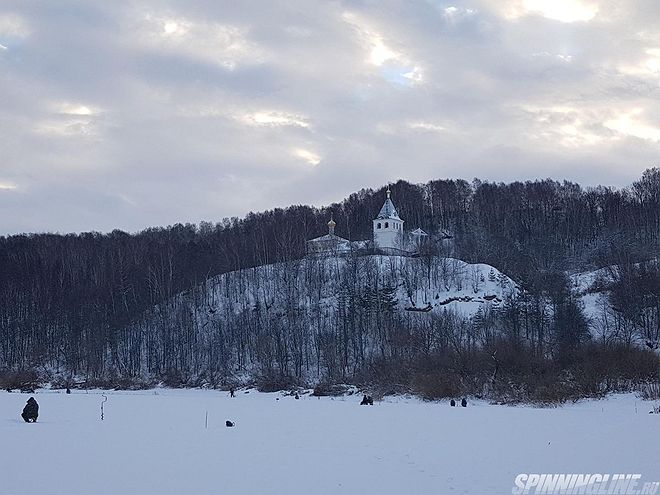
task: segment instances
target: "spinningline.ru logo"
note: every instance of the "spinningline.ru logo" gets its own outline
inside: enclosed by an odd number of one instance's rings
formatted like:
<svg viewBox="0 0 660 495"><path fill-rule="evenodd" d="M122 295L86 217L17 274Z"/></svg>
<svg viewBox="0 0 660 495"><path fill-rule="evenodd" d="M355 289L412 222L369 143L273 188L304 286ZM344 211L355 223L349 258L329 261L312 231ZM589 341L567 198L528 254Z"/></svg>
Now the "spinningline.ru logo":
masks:
<svg viewBox="0 0 660 495"><path fill-rule="evenodd" d="M641 482L641 474L542 474L522 473L517 475L514 481L513 495L576 495L580 494L593 495L654 495L658 493L660 488L660 481Z"/></svg>

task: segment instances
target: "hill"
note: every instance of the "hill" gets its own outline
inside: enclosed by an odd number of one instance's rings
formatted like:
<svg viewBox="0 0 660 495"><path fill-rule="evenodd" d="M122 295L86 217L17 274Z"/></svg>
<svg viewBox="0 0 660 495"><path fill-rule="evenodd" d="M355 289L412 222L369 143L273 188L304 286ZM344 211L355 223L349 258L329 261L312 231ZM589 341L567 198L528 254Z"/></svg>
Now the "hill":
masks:
<svg viewBox="0 0 660 495"><path fill-rule="evenodd" d="M0 238L0 379L6 386L26 381L13 378L26 374L48 380L106 384L141 381L214 386L255 379L276 388L292 384L347 381L415 388L424 380L434 385L427 395L440 396L460 390L476 394L500 385L513 395L554 384L561 373L589 377L589 385L574 387L579 393L596 394L603 379L639 384L657 375L657 364L637 355L634 370L623 366L645 341L656 346L660 311L657 269L643 261L656 257L660 247L660 169L650 169L630 187L619 190L603 187L583 189L577 184L547 180L502 184L479 181L441 180L416 185L400 181L391 186L397 209L408 230L423 228L433 241L450 231L453 243L430 242L420 258L352 257L311 261L304 257L306 240L323 234L332 213L338 235L350 240L368 239L385 191L362 190L327 208L295 206L217 222L149 229L139 233L30 234ZM612 265L620 275L599 296L606 318L594 311L593 297L571 282L566 273L586 273ZM593 333L597 318L603 333ZM619 368L609 365L617 357Z"/></svg>

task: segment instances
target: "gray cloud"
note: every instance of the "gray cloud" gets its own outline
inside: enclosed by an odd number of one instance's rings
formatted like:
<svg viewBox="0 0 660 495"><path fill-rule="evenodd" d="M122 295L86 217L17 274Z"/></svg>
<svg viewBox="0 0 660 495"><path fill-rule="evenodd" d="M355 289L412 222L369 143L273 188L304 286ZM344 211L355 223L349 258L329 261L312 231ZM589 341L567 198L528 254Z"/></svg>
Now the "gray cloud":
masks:
<svg viewBox="0 0 660 495"><path fill-rule="evenodd" d="M660 131L660 8L654 0L428 0L240 2L221 1L127 0L112 2L5 0L0 7L0 232L134 229L183 221L215 220L293 203L327 204L363 187L374 187L399 178L417 182L443 177L505 181L543 177L574 180L586 184L628 185L646 168L658 164Z"/></svg>

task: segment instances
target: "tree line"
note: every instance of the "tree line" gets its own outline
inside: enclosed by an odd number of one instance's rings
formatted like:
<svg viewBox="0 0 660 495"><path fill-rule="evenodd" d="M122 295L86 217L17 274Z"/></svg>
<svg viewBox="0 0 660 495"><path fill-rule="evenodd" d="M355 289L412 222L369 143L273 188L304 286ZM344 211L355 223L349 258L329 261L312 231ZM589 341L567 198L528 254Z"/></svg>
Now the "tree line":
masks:
<svg viewBox="0 0 660 495"><path fill-rule="evenodd" d="M204 347L186 305L171 306L182 297L197 294L218 275L277 263L288 268L282 275L285 288L297 279L290 273L305 255L305 240L324 233L331 211L339 234L354 240L371 238L371 222L383 203L384 189L359 191L341 202L321 209L294 206L211 223L190 224L148 229L138 233L30 234L0 237L0 367L10 371L36 369L85 377L134 376L138 369L160 378L207 372L222 377L241 369L230 361L261 352L258 363L265 375L301 377L303 364L316 356L319 379L338 380L359 375L379 363L440 353L441 347L425 353L398 349L393 355L364 353L354 341L354 318L361 319L361 335L379 331L389 353L392 339L387 330L407 328L396 312L387 311L387 286L359 296L342 289L337 319L310 327L306 318L297 318L297 299L292 296L285 317L273 320L264 308L246 307L242 318L215 319L217 325L226 325L207 338L217 339L216 345ZM483 328L494 328L492 342L507 334L513 343L524 333L524 344L537 358L583 352L585 341L583 317L564 273L614 265L628 268L617 273L610 312L599 324L621 343L620 335L638 335L641 327L651 338L657 330L658 272L646 266L644 274L637 273L639 263L657 257L660 244L660 169L649 169L630 187L618 190L605 187L583 189L577 184L547 180L507 184L477 181L437 180L420 186L400 181L391 186L393 197L407 228L421 227L438 239L443 231L453 234L451 248L437 242L425 260L445 253L467 261L489 263L509 275L524 289L519 296L511 297L502 311L467 322L451 314L436 323L470 339ZM310 329L328 324L343 337L330 346L324 333L311 345ZM328 275L318 272L306 287L321 286ZM224 353L232 341L243 350L230 356ZM241 295L239 275L235 287L225 289ZM241 342L241 335L252 332L260 335ZM470 353L486 347L467 345ZM203 347L209 354L202 359L197 357ZM643 278L643 298L636 289ZM359 349L356 355L347 355L347 348ZM150 316L160 311L160 324ZM159 349L152 357L144 348ZM304 360L301 355L296 345L304 346ZM146 359L159 365L145 365Z"/></svg>

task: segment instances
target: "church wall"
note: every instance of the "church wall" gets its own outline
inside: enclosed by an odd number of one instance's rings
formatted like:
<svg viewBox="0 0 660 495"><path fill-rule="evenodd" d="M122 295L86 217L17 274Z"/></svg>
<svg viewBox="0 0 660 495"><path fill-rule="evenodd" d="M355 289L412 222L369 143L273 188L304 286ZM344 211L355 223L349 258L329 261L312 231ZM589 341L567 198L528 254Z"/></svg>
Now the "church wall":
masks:
<svg viewBox="0 0 660 495"><path fill-rule="evenodd" d="M403 221L376 219L373 224L373 236L375 247L382 248L390 248L401 249L403 246ZM385 227L385 222L389 223L386 229ZM381 229L377 228L379 223L381 224ZM399 229L394 226L399 224Z"/></svg>

